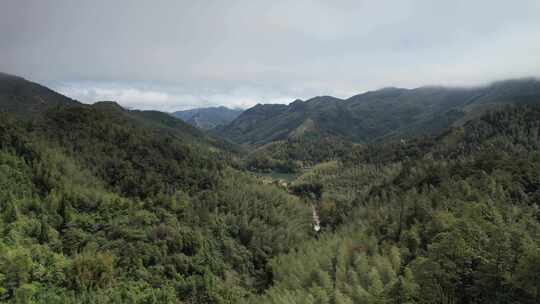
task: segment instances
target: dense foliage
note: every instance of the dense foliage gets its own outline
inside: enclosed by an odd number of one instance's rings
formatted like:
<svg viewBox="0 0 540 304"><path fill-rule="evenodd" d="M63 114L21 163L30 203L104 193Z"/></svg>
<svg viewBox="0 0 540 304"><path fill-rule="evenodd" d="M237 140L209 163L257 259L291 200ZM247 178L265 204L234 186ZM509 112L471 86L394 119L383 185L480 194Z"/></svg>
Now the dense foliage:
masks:
<svg viewBox="0 0 540 304"><path fill-rule="evenodd" d="M489 113L481 118L449 132L428 146L423 139L416 149L422 156L394 162L388 157L386 163L366 164L349 157L347 162L333 162L319 165L298 179L294 187L323 190L321 195L314 195L324 229L328 231L318 240L308 242L294 252L277 258L272 263L275 283L262 297L251 301L257 303L537 303L540 299L540 181L538 174L540 167L540 108L518 107ZM354 154L360 161L366 157L360 151Z"/></svg>
<svg viewBox="0 0 540 304"><path fill-rule="evenodd" d="M386 138L375 143L356 145L335 136L319 136L320 127L306 117L285 139L251 151L244 167L233 160L234 148L160 112L125 111L110 101L90 106L69 102L38 108L23 120L19 112L0 113L0 303L315 303L326 304L357 303L468 303L540 303L540 107L517 106L490 111L470 122L447 130L438 137ZM300 174L292 183L265 184L241 168ZM520 82L515 85L525 103L536 89L534 80L527 91ZM497 100L508 87L507 83L479 100ZM257 120L280 114L284 106L273 106L271 115L263 111L257 114ZM296 111L307 105L295 102Z"/></svg>
<svg viewBox="0 0 540 304"><path fill-rule="evenodd" d="M250 153L245 158L245 166L248 170L258 172L300 173L302 169L309 168L319 163L342 158L350 153L352 149L355 145L350 142L334 137L325 137L317 139L300 138L274 142L256 149Z"/></svg>
<svg viewBox="0 0 540 304"><path fill-rule="evenodd" d="M22 122L3 114L0 121L0 301L20 303L172 303L182 301L198 303L233 303L268 286L273 278L266 265L270 258L289 251L298 242L309 237L309 209L295 198L273 187L259 184L246 175L229 168L218 159L218 155L180 141L169 135L157 136L147 128L141 128L117 115L87 107L57 109L31 122Z"/></svg>

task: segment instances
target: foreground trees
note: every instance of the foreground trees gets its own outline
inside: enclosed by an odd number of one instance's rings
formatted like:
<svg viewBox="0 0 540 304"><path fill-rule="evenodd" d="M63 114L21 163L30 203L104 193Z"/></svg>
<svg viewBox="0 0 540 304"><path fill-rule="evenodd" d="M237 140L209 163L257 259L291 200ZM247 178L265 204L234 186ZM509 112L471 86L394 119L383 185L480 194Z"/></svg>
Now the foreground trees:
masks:
<svg viewBox="0 0 540 304"><path fill-rule="evenodd" d="M245 296L266 288L272 281L266 264L273 257L286 252L310 235L310 209L293 196L272 187L260 184L244 174L229 168L213 154L169 136L157 137L143 129L96 110L59 109L47 114L43 119L26 123L9 119L0 120L0 157L0 301L19 303L174 303L182 301L201 303L235 303Z"/></svg>

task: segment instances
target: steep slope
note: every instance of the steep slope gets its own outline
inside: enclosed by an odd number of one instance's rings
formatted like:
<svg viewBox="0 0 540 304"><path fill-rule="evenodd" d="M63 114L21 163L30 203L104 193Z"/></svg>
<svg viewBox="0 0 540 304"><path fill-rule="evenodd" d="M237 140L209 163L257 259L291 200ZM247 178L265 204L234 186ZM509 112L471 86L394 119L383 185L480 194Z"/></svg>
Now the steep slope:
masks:
<svg viewBox="0 0 540 304"><path fill-rule="evenodd" d="M224 150L235 150L234 146L220 139L205 134L196 128L166 113L155 111L149 111L127 110L123 108L115 102L111 101L105 101L97 102L93 105L85 105L58 93L46 87L29 81L23 78L11 75L0 73L0 112L5 112L16 115L18 118L29 119L42 115L47 112L56 109L60 109L72 107L81 108L92 108L118 116L117 118L124 120L132 125L141 125L154 131L156 135L160 135L169 134L186 143Z"/></svg>
<svg viewBox="0 0 540 304"><path fill-rule="evenodd" d="M109 112L122 117L133 124L143 126L153 131L157 135L162 136L166 134L188 143L214 149L215 148L232 151L236 149L233 145L218 138L208 135L195 127L167 113L149 110L145 111L137 110L128 110L123 108L115 102L111 101L102 101L94 104L90 107Z"/></svg>
<svg viewBox="0 0 540 304"><path fill-rule="evenodd" d="M23 78L7 74L0 73L0 111L5 111L13 113L21 117L28 117L36 113L42 112L48 109L60 106L72 106L80 103L38 84L29 81Z"/></svg>
<svg viewBox="0 0 540 304"><path fill-rule="evenodd" d="M220 106L222 107L216 107L200 108L188 110L174 112L172 115L198 128L205 130L216 128L214 127L225 125L231 122L239 116L243 111L239 109L231 109L226 107Z"/></svg>
<svg viewBox="0 0 540 304"><path fill-rule="evenodd" d="M290 135L294 136L294 131L311 118L311 129L318 128L321 135L325 133L334 133L327 128L321 128L320 122L325 122L333 118L338 119L334 116L339 113L337 106L340 99L326 96L324 97L317 97L307 101L297 100L289 105L273 104L259 104L245 111L235 120L230 124L224 127L219 133L235 142L253 144L257 145L288 138ZM339 119L345 119L344 116Z"/></svg>
<svg viewBox="0 0 540 304"><path fill-rule="evenodd" d="M535 103L540 102L540 82L535 79L520 79L497 82L484 87L464 88L424 87L413 89L387 88L357 95L344 100L328 96L318 97L305 101L298 100L288 105L258 105L245 111L234 121L220 130L219 134L238 143L253 145L261 145L272 141L287 139L296 136L298 128L309 121L312 131L316 129L319 136L336 136L359 142L365 142L386 137L399 137L426 134L438 134L450 126L461 123L479 115L487 109L506 104Z"/></svg>

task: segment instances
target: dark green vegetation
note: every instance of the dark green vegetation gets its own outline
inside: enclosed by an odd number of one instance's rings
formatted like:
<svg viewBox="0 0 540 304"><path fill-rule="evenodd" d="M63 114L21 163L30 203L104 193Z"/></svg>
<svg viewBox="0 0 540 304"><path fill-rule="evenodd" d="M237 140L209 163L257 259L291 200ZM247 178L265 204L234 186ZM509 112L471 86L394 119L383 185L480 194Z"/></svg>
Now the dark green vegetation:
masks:
<svg viewBox="0 0 540 304"><path fill-rule="evenodd" d="M20 117L27 117L40 112L56 107L60 105L64 106L75 105L79 103L38 84L30 82L22 78L6 74L0 72L0 111L7 111Z"/></svg>
<svg viewBox="0 0 540 304"><path fill-rule="evenodd" d="M115 102L111 101L105 101L97 102L90 106L82 104L47 88L20 77L0 73L0 112L6 112L19 118L26 120L33 118L40 115L49 110L73 107L84 107L97 109L104 113L108 113L120 119L124 120L124 123L134 126L141 126L152 130L157 134L167 134L185 142L210 148L219 148L225 150L236 150L235 146L223 140L210 136L196 128L163 112L151 111L125 110Z"/></svg>
<svg viewBox="0 0 540 304"><path fill-rule="evenodd" d="M199 108L188 110L179 111L172 113L172 115L183 120L191 125L204 130L209 130L221 126L223 126L231 122L239 116L244 110L238 109L231 109L226 107L220 106L222 107L217 107Z"/></svg>
<svg viewBox="0 0 540 304"><path fill-rule="evenodd" d="M454 129L436 139L358 149L345 159L318 165L298 179L292 187L293 191L316 201L324 232L318 240L306 242L293 252L272 260L274 284L262 297L254 298L252 303L538 303L540 299L540 159L540 108L516 107L488 113L480 119L469 122L462 128ZM379 150L393 150L394 153L379 154Z"/></svg>
<svg viewBox="0 0 540 304"><path fill-rule="evenodd" d="M296 172L299 176L285 186L265 185L252 174L242 171L233 148L166 114L150 111L126 111L110 101L89 105L57 102L27 116L3 105L7 113L0 114L0 303L307 303L330 304L353 303L442 303L540 303L540 107L519 105L488 111L446 131L437 130L438 136L411 137L405 140L389 138L364 145L353 144L338 136L318 136L314 118L287 138L252 151L247 158L255 171ZM533 103L525 89L517 103ZM313 217L320 219L321 232L312 231ZM16 105L17 100L7 98L0 103Z"/></svg>
<svg viewBox="0 0 540 304"><path fill-rule="evenodd" d="M315 138L334 136L358 142L367 142L387 137L407 137L423 134L437 134L452 126L477 116L487 109L498 105L534 103L540 101L540 81L533 79L523 79L499 82L483 87L466 89L460 88L424 87L413 89L388 88L357 95L344 100L329 96L316 97L305 101L298 100L288 105L258 105L245 111L235 120L220 131L221 135L237 143L259 146L274 141L300 137Z"/></svg>
<svg viewBox="0 0 540 304"><path fill-rule="evenodd" d="M55 108L23 121L8 113L0 116L0 301L19 303L174 303L181 301L201 303L237 302L241 298L264 289L270 284L271 274L266 267L268 260L291 249L294 244L307 238L310 232L310 210L295 197L273 187L262 185L242 173L229 168L218 148L209 149L203 138L199 138L194 134L187 140L181 140L174 124L159 120L156 112L142 122L139 113L126 112L109 103L91 107L79 105ZM163 132L163 125L169 125L171 132Z"/></svg>
<svg viewBox="0 0 540 304"><path fill-rule="evenodd" d="M244 165L247 170L262 173L276 172L281 173L298 173L305 169L322 162L340 158L350 153L353 148L359 146L347 141L334 137L325 137L318 139L309 139L305 138L291 139L273 142L258 148L252 150L244 159Z"/></svg>

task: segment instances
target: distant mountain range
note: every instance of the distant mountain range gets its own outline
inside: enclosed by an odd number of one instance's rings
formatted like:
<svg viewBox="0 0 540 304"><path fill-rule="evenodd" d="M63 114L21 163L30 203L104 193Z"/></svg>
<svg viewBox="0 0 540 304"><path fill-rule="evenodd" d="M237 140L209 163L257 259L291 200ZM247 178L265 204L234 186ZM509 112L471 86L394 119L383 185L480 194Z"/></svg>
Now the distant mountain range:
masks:
<svg viewBox="0 0 540 304"><path fill-rule="evenodd" d="M219 107L212 107L192 109L190 110L179 111L172 113L174 116L179 118L195 127L205 130L209 130L219 126L225 125L231 122L239 116L244 110L238 109L232 109L225 107L221 106Z"/></svg>
<svg viewBox="0 0 540 304"><path fill-rule="evenodd" d="M126 110L114 102L99 102L93 105L86 105L42 86L19 77L0 73L0 111L10 112L22 118L27 118L60 107L87 107L108 112L138 124L143 124L158 132L166 132L180 138L194 143L224 147L233 147L223 141L216 139L216 135L235 143L259 146L282 140L336 138L362 143L389 137L399 138L424 134L437 134L452 126L459 125L481 114L488 109L509 104L540 104L540 81L533 78L499 81L486 86L469 88L423 87L414 89L386 88L353 96L347 99L342 99L330 96L319 96L305 101L297 100L288 105L278 104L259 104L245 111L223 107L203 108L176 112L172 114L155 111ZM206 134L198 129L212 130L213 135Z"/></svg>
<svg viewBox="0 0 540 304"><path fill-rule="evenodd" d="M279 140L303 137L308 138L319 138L334 136L358 142L366 142L387 137L403 137L424 134L438 134L450 126L460 124L482 113L487 109L507 104L540 103L540 81L532 78L496 82L486 86L470 88L422 87L414 89L386 88L353 96L347 99L341 99L330 96L320 96L305 101L297 100L288 105L276 104L259 104L245 111L237 118L229 124L217 131L219 135L237 143L257 146Z"/></svg>

